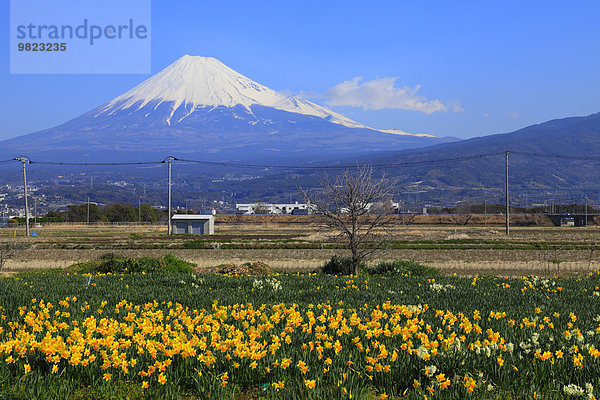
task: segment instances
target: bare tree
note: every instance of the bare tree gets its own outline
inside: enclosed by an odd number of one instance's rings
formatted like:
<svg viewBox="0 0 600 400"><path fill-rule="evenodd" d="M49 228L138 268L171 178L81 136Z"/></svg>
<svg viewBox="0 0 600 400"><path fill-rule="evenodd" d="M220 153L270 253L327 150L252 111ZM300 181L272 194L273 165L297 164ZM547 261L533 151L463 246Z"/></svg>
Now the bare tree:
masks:
<svg viewBox="0 0 600 400"><path fill-rule="evenodd" d="M360 263L375 252L381 249L386 237L384 227L394 221L391 197L396 181L389 178L385 173L379 178L374 178L374 169L367 164L354 170L346 170L341 176L337 176L332 180L326 176L320 180L320 191L315 194L302 191L313 212L323 217L323 221L332 233L332 238L338 242L348 245L351 252L353 272L356 276Z"/></svg>

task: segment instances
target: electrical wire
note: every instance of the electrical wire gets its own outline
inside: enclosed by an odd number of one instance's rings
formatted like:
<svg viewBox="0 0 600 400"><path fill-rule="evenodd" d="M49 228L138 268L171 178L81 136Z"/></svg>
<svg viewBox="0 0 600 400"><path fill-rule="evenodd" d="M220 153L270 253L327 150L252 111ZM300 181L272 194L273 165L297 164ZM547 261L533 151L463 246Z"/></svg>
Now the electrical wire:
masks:
<svg viewBox="0 0 600 400"><path fill-rule="evenodd" d="M352 165L348 164L344 165L313 166L299 165L277 165L255 164L249 164L193 160L174 158L175 161L208 165L215 165L227 167L261 168L266 169L306 169L317 170L340 169L358 168L357 164ZM497 153L490 153L459 157L431 160L424 160L409 162L390 163L378 164L366 164L369 166L375 168L384 168L417 165L435 164L445 162L456 162L499 155L503 155L505 152L499 152Z"/></svg>
<svg viewBox="0 0 600 400"><path fill-rule="evenodd" d="M213 161L195 160L171 157L172 161L225 167L292 170L328 170L349 169L358 168L361 164L351 164L329 165L318 166L312 165L279 165L225 162ZM437 159L373 164L366 164L374 168L383 168L404 167L420 165L426 165L450 162L458 162L495 156L504 155L506 152L494 152L467 156ZM154 165L168 163L167 159L160 161L120 162L68 162L46 161L28 160L30 164L50 165L61 166L125 166L148 165ZM600 157L590 157L563 155L555 155L516 151L510 151L509 154L536 157L590 161L600 161ZM4 164L13 161L20 161L20 158L8 160L1 160L0 164Z"/></svg>
<svg viewBox="0 0 600 400"><path fill-rule="evenodd" d="M549 158L560 159L569 159L573 160L592 161L600 161L600 157L575 156L568 155L546 154L526 152L516 151L510 151L509 154L526 155L524 156L537 157Z"/></svg>
<svg viewBox="0 0 600 400"><path fill-rule="evenodd" d="M137 162L125 162L103 163L88 163L66 162L62 162L40 161L30 160L30 164L55 165L62 166L60 165L71 166L115 166L138 165L150 165L166 163L166 161L159 161Z"/></svg>
<svg viewBox="0 0 600 400"><path fill-rule="evenodd" d="M187 163L191 163L229 167L247 168L276 169L294 170L299 169L319 170L346 169L357 168L359 164L349 165L351 164L317 166L303 165L277 165L261 164L239 163L197 160L183 159L172 157L171 160ZM488 153L475 155L431 160L422 160L410 162L389 163L379 164L368 164L374 168L381 168L398 167L414 165L419 165L434 164L446 162L456 162L505 154L503 153ZM46 161L28 160L30 164L50 165L61 166L120 166L143 165L154 165L167 163L167 160L157 161L129 162L96 163L84 162L66 162ZM0 161L0 163L4 163L16 160L20 162L20 158L11 160Z"/></svg>

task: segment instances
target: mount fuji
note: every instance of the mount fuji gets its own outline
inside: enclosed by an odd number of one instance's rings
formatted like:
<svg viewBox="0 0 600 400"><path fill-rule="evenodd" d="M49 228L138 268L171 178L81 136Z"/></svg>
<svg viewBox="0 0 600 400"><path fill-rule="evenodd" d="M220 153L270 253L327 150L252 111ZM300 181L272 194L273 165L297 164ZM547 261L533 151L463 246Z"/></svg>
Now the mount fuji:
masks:
<svg viewBox="0 0 600 400"><path fill-rule="evenodd" d="M215 58L186 55L137 86L112 100L74 119L53 128L0 142L0 156L14 157L22 154L44 160L68 158L73 161L106 161L162 159L169 155L180 157L199 157L203 160L234 161L266 159L272 161L321 161L385 151L417 148L445 142L451 140L421 134L414 135L395 130L383 131L370 128L305 99L287 96L260 84L238 73Z"/></svg>

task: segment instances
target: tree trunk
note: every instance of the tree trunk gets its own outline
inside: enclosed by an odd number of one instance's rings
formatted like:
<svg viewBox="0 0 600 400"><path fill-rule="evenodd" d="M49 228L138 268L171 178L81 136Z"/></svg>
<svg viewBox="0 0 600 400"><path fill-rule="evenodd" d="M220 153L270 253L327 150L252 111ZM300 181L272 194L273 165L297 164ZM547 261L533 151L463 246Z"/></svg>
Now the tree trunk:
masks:
<svg viewBox="0 0 600 400"><path fill-rule="evenodd" d="M350 243L352 255L352 259L353 275L358 275L359 264L361 259L360 254L359 256L359 251L358 247L354 241L351 241Z"/></svg>

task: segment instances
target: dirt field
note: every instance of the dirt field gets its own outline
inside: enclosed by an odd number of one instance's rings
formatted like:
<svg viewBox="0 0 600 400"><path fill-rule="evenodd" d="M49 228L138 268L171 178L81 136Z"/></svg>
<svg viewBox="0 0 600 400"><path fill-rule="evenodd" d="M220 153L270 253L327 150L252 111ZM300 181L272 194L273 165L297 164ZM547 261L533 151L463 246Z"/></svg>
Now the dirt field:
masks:
<svg viewBox="0 0 600 400"><path fill-rule="evenodd" d="M130 256L144 256L159 257L170 253L205 268L232 262L262 261L277 269L290 271L314 269L335 254L344 254L348 251L335 245L310 217L259 217L254 219L245 217L218 218L213 236L166 236L166 226L110 226L54 225L31 228L40 235L28 239L24 237L24 229L0 228L0 243L28 242L31 246L5 262L3 272L43 268L62 268L77 262L96 258L109 252ZM600 227L569 228L549 226L540 219L542 226L512 227L508 238L500 222L488 216L487 221L491 226L474 225L481 217L445 216L432 226L404 220L411 225L403 225L400 219L393 227L390 248L377 255L371 264L381 260L403 259L414 260L449 272L469 275L480 274L520 275L525 274L566 274L581 273L590 269L600 269ZM522 220L530 218L515 216Z"/></svg>

